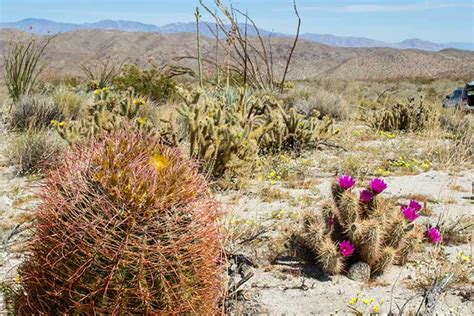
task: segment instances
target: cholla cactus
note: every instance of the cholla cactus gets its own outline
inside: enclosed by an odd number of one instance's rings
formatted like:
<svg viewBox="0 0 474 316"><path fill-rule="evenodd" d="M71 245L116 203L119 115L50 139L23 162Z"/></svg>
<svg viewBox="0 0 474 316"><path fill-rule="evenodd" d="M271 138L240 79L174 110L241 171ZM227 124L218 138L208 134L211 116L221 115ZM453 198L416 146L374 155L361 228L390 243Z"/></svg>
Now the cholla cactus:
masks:
<svg viewBox="0 0 474 316"><path fill-rule="evenodd" d="M409 98L407 103L398 102L393 105L374 112L368 111L363 118L368 124L370 126L377 129L386 131L405 130L409 130L414 131L419 130L423 130L432 122L437 118L431 106L423 102L421 98L418 103L415 102L415 98Z"/></svg>
<svg viewBox="0 0 474 316"><path fill-rule="evenodd" d="M387 184L382 180L377 178L372 180L367 187L358 193L351 191L355 184L355 180L349 176L345 175L338 178L332 185L332 201L326 202L320 215L310 212L304 213L301 228L293 236L294 245L300 246L300 251L309 252L322 266L324 270L330 274L338 274L346 270L350 264L359 261L366 262L371 268L371 275L380 274L393 263L405 264L409 254L416 249L423 237L423 228L412 222L417 218L422 207L418 202L413 201L399 209L389 201L382 198L379 194L387 188Z"/></svg>
<svg viewBox="0 0 474 316"><path fill-rule="evenodd" d="M27 246L25 261L18 271L22 290L17 299L16 312L20 315L64 315L68 314L95 315L164 315L195 314L210 315L218 313L218 303L221 296L221 238L217 221L218 205L210 196L205 181L193 163L182 156L178 149L165 146L156 138L128 131L107 135L99 140L74 146L58 163L58 167L50 172L41 193L41 202L35 214L34 233Z"/></svg>
<svg viewBox="0 0 474 316"><path fill-rule="evenodd" d="M226 174L238 175L252 170L258 160L258 153L263 152L274 152L282 150L297 150L315 143L319 140L328 138L335 134L332 128L332 121L328 119L321 121L314 116L309 117L301 115L294 108L285 110L274 96L254 94L243 88L238 90L229 89L221 93L210 94L199 90L193 91L177 90L184 101L184 105L177 110L183 116L189 130L189 140L191 156L205 162L205 166L216 177Z"/></svg>
<svg viewBox="0 0 474 316"><path fill-rule="evenodd" d="M138 132L146 134L150 136L160 136L164 142L173 143L173 133L169 125L160 128L156 126L143 117L140 117L140 107L144 106L146 101L142 98L136 97L132 91L128 91L123 94L115 93L107 87L94 90L94 102L88 110L88 117L77 121L62 122L61 124L55 121L51 122L56 128L60 136L71 144L73 144L81 140L93 138L104 134L108 134L113 132L130 128Z"/></svg>

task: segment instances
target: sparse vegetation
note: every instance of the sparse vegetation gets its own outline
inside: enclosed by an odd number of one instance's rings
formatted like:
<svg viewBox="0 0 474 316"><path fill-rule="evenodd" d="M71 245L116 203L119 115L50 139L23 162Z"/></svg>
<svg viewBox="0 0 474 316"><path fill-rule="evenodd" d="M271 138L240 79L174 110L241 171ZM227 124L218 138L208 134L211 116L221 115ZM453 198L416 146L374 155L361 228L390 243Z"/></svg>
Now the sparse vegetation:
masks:
<svg viewBox="0 0 474 316"><path fill-rule="evenodd" d="M13 136L5 152L8 162L16 167L16 172L21 175L38 173L43 171L54 163L65 147L57 137L57 135L50 131L32 129L18 135Z"/></svg>

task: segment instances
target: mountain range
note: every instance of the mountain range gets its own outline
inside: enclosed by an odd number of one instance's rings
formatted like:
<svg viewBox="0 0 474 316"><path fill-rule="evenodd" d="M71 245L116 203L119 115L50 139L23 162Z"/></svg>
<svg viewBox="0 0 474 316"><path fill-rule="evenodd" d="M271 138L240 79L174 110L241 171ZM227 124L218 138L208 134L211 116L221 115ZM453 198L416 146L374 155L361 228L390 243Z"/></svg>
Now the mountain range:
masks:
<svg viewBox="0 0 474 316"><path fill-rule="evenodd" d="M296 46L288 73L288 80L310 80L317 79L342 81L361 80L396 80L404 78L463 78L474 78L474 52L454 49L445 49L437 52L411 49L401 49L376 47L364 48L335 47L303 39ZM91 29L93 30L76 30L58 34L45 50L44 63L48 67L43 71L43 76L54 78L83 76L82 64L88 64L98 60L110 60L117 62L137 63L142 67L148 67L150 60L159 65L172 65L196 69L196 61L191 57L196 55L196 34L183 32L169 34L157 33L131 32ZM272 41L272 60L276 77L280 77L286 64L286 59L294 41L288 37L274 37ZM44 35L31 34L13 29L0 29L0 69L3 68L4 55L10 43L32 37L41 41L45 39ZM215 39L203 36L200 43L203 60L215 60ZM205 63L203 73L211 73L215 70L213 64ZM258 46L257 38L250 36L250 43L254 46ZM224 60L225 55L224 49L219 49L219 60ZM250 52L249 59L255 59L255 52Z"/></svg>
<svg viewBox="0 0 474 316"><path fill-rule="evenodd" d="M151 24L146 24L138 22L118 20L104 20L92 23L81 23L83 24L57 22L43 19L30 18L15 22L8 22L0 23L0 28L7 29L15 29L40 35L65 33L76 30L113 30L127 32L146 32L166 34L183 33L194 33L197 25L193 22L184 23L180 22L159 26ZM464 42L435 43L415 38L393 43L375 40L362 37L352 37L338 36L326 34L303 33L300 38L330 46L343 47L381 47L403 49L417 49L427 51L438 51L451 48L474 51L474 43ZM200 28L202 36L214 37L213 33L216 28L214 23L201 22ZM290 37L291 35L280 33L275 33L267 30L259 29L260 34L264 36L281 37ZM256 36L256 30L249 25L247 32L249 36ZM243 29L244 25L238 26Z"/></svg>

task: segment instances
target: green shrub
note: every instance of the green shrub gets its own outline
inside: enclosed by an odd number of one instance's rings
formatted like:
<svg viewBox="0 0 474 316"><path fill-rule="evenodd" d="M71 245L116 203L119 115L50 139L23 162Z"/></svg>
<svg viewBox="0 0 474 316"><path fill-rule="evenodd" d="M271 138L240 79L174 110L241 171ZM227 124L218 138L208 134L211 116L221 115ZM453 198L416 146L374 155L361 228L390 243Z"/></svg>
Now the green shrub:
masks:
<svg viewBox="0 0 474 316"><path fill-rule="evenodd" d="M25 131L34 128L40 129L49 126L52 120L56 120L61 121L63 118L63 113L51 97L37 94L27 95L22 97L16 102L14 104L7 118L7 124L9 129L21 131Z"/></svg>
<svg viewBox="0 0 474 316"><path fill-rule="evenodd" d="M159 102L164 101L173 96L174 96L176 89L176 82L164 71L153 64L151 68L147 69L140 69L136 64L130 64L124 66L120 75L115 78L113 82L119 90L125 90L129 88L133 88L135 92L139 95L147 97Z"/></svg>
<svg viewBox="0 0 474 316"><path fill-rule="evenodd" d="M392 263L404 264L409 256L420 244L424 231L423 226L413 222L419 215L422 208L420 204L414 201L400 209L390 201L378 195L387 185L380 179L372 180L368 188L361 191L360 196L352 192L351 188L355 183L349 176L342 176L332 185L332 201L325 204L321 213L307 212L303 215L301 225L291 237L289 245L298 254L311 260L316 260L328 274L338 274L346 270L355 262L362 261L370 266L372 276L381 274Z"/></svg>
<svg viewBox="0 0 474 316"><path fill-rule="evenodd" d="M22 175L27 174L32 174L40 172L54 163L58 156L65 147L55 133L45 130L30 130L23 133L13 136L9 143L6 151L6 155L8 162L16 167L17 173Z"/></svg>
<svg viewBox="0 0 474 316"><path fill-rule="evenodd" d="M221 294L221 238L217 221L219 213L217 203L210 197L206 182L193 163L182 156L179 150L162 145L159 139L125 131L76 147L61 157L57 167L49 173L41 192L41 203L36 211L32 237L26 250L26 257L18 272L22 290L16 298L16 312L20 315L42 314L97 315L175 315L188 314L211 315L218 313L218 305Z"/></svg>

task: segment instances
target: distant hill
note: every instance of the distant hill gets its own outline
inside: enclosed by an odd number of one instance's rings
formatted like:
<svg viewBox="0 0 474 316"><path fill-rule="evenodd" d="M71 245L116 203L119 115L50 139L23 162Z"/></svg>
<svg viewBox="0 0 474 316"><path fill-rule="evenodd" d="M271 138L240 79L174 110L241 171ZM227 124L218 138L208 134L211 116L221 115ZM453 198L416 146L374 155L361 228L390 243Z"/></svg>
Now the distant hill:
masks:
<svg viewBox="0 0 474 316"><path fill-rule="evenodd" d="M438 78L447 77L458 78L470 76L474 78L474 52L451 49L434 52L408 49L404 50L389 48L349 48L329 46L302 39L297 45L288 75L290 80L307 79L366 80L378 80L408 78ZM196 43L195 34L189 33L164 34L160 33L126 32L111 30L76 30L57 35L46 51L46 74L57 75L81 75L80 64L88 61L110 57L117 61L127 60L145 65L150 57L159 63L178 63L172 59L178 56L196 56ZM272 41L273 58L275 63L275 72L281 74L285 64L285 58L292 44L292 39L285 37L274 37ZM32 36L17 30L0 30L0 69L3 61L2 56L10 41ZM204 58L213 60L215 51L215 40L203 36L201 43ZM196 62L192 60L179 62L179 65L196 68ZM33 35L40 38L44 36Z"/></svg>
<svg viewBox="0 0 474 316"><path fill-rule="evenodd" d="M194 22L185 23L181 22L159 26L137 22L117 20L119 21L106 20L90 23L77 24L57 22L44 19L29 18L16 22L12 22L0 23L0 28L10 28L41 35L62 33L77 30L114 30L128 32L151 32L167 34L180 33L195 32L196 26ZM302 38L327 45L339 47L385 47L403 49L416 49L428 51L438 51L449 48L453 48L465 50L474 50L474 43L465 42L435 43L418 39L408 39L401 42L393 43L381 41L360 37L350 37L338 36L327 34L318 34L306 33L301 35ZM213 33L215 30L215 24L211 23L201 22L200 28L203 36L214 37ZM267 36L271 34L275 37L287 37L292 35L278 33L274 33L267 30L259 29L262 35ZM253 27L248 26L248 35L252 36L256 35L256 31ZM244 29L244 25L242 23L239 28Z"/></svg>

